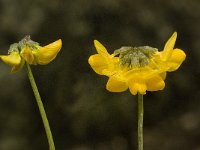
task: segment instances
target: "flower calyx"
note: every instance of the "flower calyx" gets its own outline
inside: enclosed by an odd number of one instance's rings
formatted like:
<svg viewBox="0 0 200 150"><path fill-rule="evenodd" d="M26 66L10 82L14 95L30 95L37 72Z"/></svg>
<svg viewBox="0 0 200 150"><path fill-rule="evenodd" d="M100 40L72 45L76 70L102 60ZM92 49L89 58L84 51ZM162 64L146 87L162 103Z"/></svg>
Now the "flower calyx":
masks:
<svg viewBox="0 0 200 150"><path fill-rule="evenodd" d="M36 42L32 40L31 41L30 35L26 35L28 36L25 36L22 40L17 43L11 44L9 50L8 49L8 54L12 53L13 52L20 52L26 47L30 48L32 50L38 49L39 45L40 44Z"/></svg>

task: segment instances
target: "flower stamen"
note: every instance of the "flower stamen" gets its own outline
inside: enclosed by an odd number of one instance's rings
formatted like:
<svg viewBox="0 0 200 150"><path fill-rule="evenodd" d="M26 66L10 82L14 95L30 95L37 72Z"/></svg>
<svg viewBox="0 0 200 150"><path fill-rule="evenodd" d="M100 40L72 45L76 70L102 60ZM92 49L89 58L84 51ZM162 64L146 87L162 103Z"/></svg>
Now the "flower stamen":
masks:
<svg viewBox="0 0 200 150"><path fill-rule="evenodd" d="M152 57L158 50L159 49L148 46L142 46L138 47L121 47L121 48L114 51L115 56L116 55L119 55L120 63L121 66L127 66L131 68L135 68L143 67L149 64L150 60Z"/></svg>

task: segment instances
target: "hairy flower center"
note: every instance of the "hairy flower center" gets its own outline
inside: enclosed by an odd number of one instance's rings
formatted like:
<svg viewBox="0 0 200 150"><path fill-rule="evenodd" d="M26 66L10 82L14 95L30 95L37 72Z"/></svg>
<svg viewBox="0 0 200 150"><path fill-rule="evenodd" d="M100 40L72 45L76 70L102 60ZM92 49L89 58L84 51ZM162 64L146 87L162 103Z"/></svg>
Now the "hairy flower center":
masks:
<svg viewBox="0 0 200 150"><path fill-rule="evenodd" d="M120 65L124 66L126 65L131 68L136 67L143 67L149 64L150 60L154 54L158 51L158 49L148 46L142 46L138 47L122 47L119 49L114 51L114 54L117 55L119 54L120 64Z"/></svg>
<svg viewBox="0 0 200 150"><path fill-rule="evenodd" d="M8 49L8 54L10 54L12 52L20 52L24 47L28 47L31 49L29 50L33 50L36 49L39 45L40 44L36 42L31 40L30 36L28 35L26 36L25 36L22 40L17 43L11 44L9 50Z"/></svg>

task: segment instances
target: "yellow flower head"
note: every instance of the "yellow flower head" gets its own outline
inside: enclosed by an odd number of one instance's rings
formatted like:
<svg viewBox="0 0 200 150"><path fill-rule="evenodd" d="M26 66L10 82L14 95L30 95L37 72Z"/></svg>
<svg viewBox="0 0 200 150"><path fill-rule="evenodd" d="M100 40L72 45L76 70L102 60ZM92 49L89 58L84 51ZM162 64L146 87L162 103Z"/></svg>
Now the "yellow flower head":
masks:
<svg viewBox="0 0 200 150"><path fill-rule="evenodd" d="M8 55L0 55L1 60L12 67L11 73L14 73L20 70L23 66L25 62L29 64L35 65L39 64L41 65L45 65L49 63L53 60L54 60L60 50L62 46L62 42L61 39L58 40L48 45L43 47L38 44L40 43L35 42L30 39L30 36L26 36L26 37L19 42L20 43L15 43L11 45L9 50L8 51Z"/></svg>
<svg viewBox="0 0 200 150"><path fill-rule="evenodd" d="M180 49L174 49L175 42L177 37L177 33L175 32L166 43L163 51L158 52L158 49L149 46L131 47L123 47L117 50L115 50L113 54L109 54L106 49L101 43L96 40L94 42L96 49L98 54L90 56L88 61L92 68L96 73L101 75L105 75L109 77L106 87L106 89L112 92L119 92L126 91L128 88L132 94L135 95L139 92L141 94L146 94L146 91L156 91L164 89L165 85L166 72L176 71L182 63L186 57L185 53Z"/></svg>

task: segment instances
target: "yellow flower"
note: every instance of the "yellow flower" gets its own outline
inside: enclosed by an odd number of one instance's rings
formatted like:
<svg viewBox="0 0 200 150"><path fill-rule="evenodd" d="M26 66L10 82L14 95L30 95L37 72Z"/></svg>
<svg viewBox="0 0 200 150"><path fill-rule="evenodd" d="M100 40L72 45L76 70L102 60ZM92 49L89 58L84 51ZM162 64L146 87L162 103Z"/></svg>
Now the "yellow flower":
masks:
<svg viewBox="0 0 200 150"><path fill-rule="evenodd" d="M19 42L20 43L15 43L11 45L9 50L8 51L8 55L0 55L1 60L12 67L11 73L14 73L20 70L23 66L25 62L29 64L35 65L39 64L41 65L45 65L49 63L53 60L54 60L60 50L62 46L62 42L61 39L58 40L48 45L43 47L38 44L38 43L31 40L30 37L31 36L26 36L26 37Z"/></svg>
<svg viewBox="0 0 200 150"><path fill-rule="evenodd" d="M138 93L142 94L146 94L146 91L156 91L164 89L165 85L166 72L176 71L182 63L186 57L185 53L180 49L174 49L175 42L177 37L177 33L175 32L166 43L163 51L159 51L155 48L147 46L135 47L123 47L117 50L115 50L113 54L109 54L106 49L101 43L96 40L94 42L96 49L98 54L93 55L89 57L89 63L94 71L98 74L108 76L109 78L108 83L107 81L106 89L112 92L119 92L126 91L128 88L132 94L135 95Z"/></svg>

